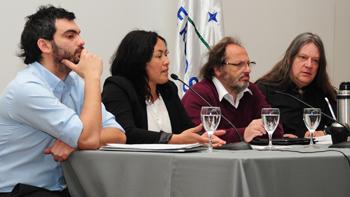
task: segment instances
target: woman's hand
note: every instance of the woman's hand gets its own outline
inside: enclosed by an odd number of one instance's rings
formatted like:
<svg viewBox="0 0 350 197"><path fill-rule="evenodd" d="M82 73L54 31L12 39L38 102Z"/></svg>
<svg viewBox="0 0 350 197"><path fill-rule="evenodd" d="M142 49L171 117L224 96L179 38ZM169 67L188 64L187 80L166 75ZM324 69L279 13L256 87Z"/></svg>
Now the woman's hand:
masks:
<svg viewBox="0 0 350 197"><path fill-rule="evenodd" d="M197 143L206 144L210 141L209 140L207 133L201 135L197 134L204 129L203 128L202 124L199 124L198 126L188 129L184 131L180 134L174 134L169 142L169 144L184 144ZM224 130L217 130L212 137L212 141L213 147L219 147L224 144L226 143L226 142L218 137L216 136L220 136L226 133L225 132Z"/></svg>
<svg viewBox="0 0 350 197"><path fill-rule="evenodd" d="M212 136L212 146L215 148L220 147L225 144L226 144L226 141L225 141L218 137L219 136L221 136L225 134L227 132L224 130L216 130ZM207 138L208 140L207 144L208 142L209 144L209 140L207 132L205 132L202 136Z"/></svg>
<svg viewBox="0 0 350 197"><path fill-rule="evenodd" d="M198 126L188 129L179 134L173 134L169 142L169 144L182 144L199 143L205 143L207 142L207 138L203 137L198 134L203 128L202 124L199 124Z"/></svg>

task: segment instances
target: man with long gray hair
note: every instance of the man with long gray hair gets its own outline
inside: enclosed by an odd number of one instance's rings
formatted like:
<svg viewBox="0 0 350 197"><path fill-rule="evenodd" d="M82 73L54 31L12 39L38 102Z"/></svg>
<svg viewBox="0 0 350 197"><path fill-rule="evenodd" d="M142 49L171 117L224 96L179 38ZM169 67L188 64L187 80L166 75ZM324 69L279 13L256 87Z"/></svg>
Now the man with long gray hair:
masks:
<svg viewBox="0 0 350 197"><path fill-rule="evenodd" d="M271 105L280 109L280 118L285 131L285 137L289 137L293 138L300 137L309 137L310 134L303 121L303 108L308 107L287 94L291 95L315 107L320 108L322 112L332 115L324 98L329 99L333 109L335 109L336 101L336 92L330 82L326 68L327 64L325 52L322 40L317 34L306 32L298 35L291 43L285 53L284 57L279 61L275 65L269 72L259 79L256 83L264 93ZM319 136L325 135L325 125L331 125L331 119L321 118L321 121L314 135ZM283 92L285 94L279 94L275 91Z"/></svg>

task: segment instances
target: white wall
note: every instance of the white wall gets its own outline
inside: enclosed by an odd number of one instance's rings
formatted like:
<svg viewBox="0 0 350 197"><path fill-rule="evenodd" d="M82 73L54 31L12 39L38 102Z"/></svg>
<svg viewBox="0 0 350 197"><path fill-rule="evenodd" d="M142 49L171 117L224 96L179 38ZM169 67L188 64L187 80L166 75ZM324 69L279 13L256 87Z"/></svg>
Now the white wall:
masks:
<svg viewBox="0 0 350 197"><path fill-rule="evenodd" d="M329 65L329 72L334 86L338 86L341 81L350 80L350 69L347 57L350 51L350 22L350 1L344 0L262 0L222 0L226 35L237 36L247 48L251 59L255 60L258 64L252 73L252 82L269 70L274 63L280 58L293 38L300 32L311 31L320 35L324 41ZM0 51L1 57L0 92L19 70L25 66L16 55L21 32L27 15L34 13L39 5L50 3L54 5L59 5L70 11L75 12L78 24L82 30L82 35L86 42L86 48L102 57L105 63L104 78L109 75L109 60L124 35L131 30L138 29L154 30L167 39L171 62L173 62L175 46L177 1L173 0L105 0L101 1L67 0L31 0L25 1L13 0L2 4L0 10Z"/></svg>
<svg viewBox="0 0 350 197"><path fill-rule="evenodd" d="M234 0L224 0L224 14L225 30L226 34L240 37L247 48L251 58L257 61L257 67L251 73L253 81L268 71L277 61L283 57L285 51L292 40L300 33L307 31L319 34L324 43L328 62L328 71L331 79L334 86L338 87L340 82L345 81L350 81L350 64L347 57L350 51L350 25L349 21L350 17L350 1L344 0L292 0L288 1L284 0L266 0L262 1L256 0L248 0L244 1Z"/></svg>

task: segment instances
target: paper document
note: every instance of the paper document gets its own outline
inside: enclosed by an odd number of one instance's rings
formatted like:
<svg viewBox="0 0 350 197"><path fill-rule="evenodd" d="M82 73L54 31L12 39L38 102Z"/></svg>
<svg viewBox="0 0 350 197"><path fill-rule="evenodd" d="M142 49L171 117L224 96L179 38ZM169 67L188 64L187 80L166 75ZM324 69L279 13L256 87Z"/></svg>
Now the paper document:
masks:
<svg viewBox="0 0 350 197"><path fill-rule="evenodd" d="M151 152L188 152L202 150L206 148L206 147L200 144L196 143L197 144L107 144L107 145L100 148L100 150L111 150L126 151L130 151Z"/></svg>
<svg viewBox="0 0 350 197"><path fill-rule="evenodd" d="M273 150L290 149L296 147L298 146L288 145L289 146L281 145L273 145ZM269 147L267 146L255 145L251 145L253 150L271 150L267 148Z"/></svg>
<svg viewBox="0 0 350 197"><path fill-rule="evenodd" d="M332 140L331 135L323 135L325 136L315 137L316 144L332 144Z"/></svg>

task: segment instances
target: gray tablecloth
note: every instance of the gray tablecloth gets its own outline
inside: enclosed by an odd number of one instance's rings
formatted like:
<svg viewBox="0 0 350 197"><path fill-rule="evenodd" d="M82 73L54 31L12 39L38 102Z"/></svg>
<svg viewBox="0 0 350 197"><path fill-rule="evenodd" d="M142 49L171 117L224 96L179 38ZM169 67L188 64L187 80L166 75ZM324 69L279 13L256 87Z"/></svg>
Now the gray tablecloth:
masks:
<svg viewBox="0 0 350 197"><path fill-rule="evenodd" d="M68 186L73 196L78 197L84 196L95 197L195 197L302 197L324 196L350 197L350 167L343 155L337 152L307 153L303 154L294 152L266 151L251 150L247 151L237 151L217 150L212 153L203 152L185 153L158 153L103 151L77 151L63 164L64 172ZM297 148L292 150L309 152L314 151L332 150L317 146L313 148ZM342 151L350 157L350 149L337 149Z"/></svg>

